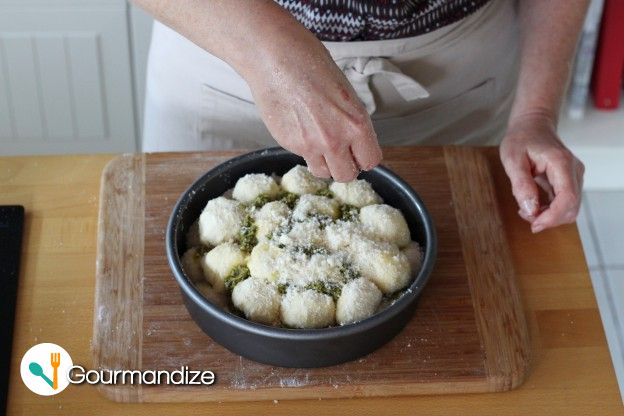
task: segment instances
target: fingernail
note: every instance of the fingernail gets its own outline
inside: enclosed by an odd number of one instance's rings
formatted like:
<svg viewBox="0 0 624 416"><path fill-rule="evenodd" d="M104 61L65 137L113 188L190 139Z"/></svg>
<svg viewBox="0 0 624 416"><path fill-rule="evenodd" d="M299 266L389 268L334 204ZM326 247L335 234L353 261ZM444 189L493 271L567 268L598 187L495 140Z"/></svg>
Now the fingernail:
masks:
<svg viewBox="0 0 624 416"><path fill-rule="evenodd" d="M537 224L536 226L535 223L532 227L532 231L534 234L537 233L541 232L544 228L545 227L541 224Z"/></svg>
<svg viewBox="0 0 624 416"><path fill-rule="evenodd" d="M528 216L532 216L536 213L538 206L538 202L536 198L529 198L522 201L522 209L524 213Z"/></svg>

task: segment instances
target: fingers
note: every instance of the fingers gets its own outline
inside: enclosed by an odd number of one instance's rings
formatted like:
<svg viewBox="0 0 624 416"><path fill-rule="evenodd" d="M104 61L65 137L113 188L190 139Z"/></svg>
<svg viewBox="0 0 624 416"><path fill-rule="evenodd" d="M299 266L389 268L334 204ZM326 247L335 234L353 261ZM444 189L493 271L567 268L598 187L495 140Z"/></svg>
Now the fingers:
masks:
<svg viewBox="0 0 624 416"><path fill-rule="evenodd" d="M531 226L532 233L537 233L547 228L555 227L560 225L574 222L578 212L580 202L577 201L581 200L572 193L567 192L557 195L549 207L544 210L533 222Z"/></svg>
<svg viewBox="0 0 624 416"><path fill-rule="evenodd" d="M536 233L548 228L554 227L563 224L574 222L578 213L581 201L582 179L584 171L582 164L568 152L550 158L546 167L546 176L551 186L554 193L554 198L549 207L540 214L531 225L532 232Z"/></svg>
<svg viewBox="0 0 624 416"><path fill-rule="evenodd" d="M349 147L342 147L330 153L326 153L324 156L327 166L334 180L340 182L348 182L353 180L357 177L359 170L354 160Z"/></svg>
<svg viewBox="0 0 624 416"><path fill-rule="evenodd" d="M531 171L531 166L526 154L518 156L506 158L503 162L506 172L510 179L512 186L512 191L520 209L519 213L522 218L530 222L534 219L539 210L539 192Z"/></svg>
<svg viewBox="0 0 624 416"><path fill-rule="evenodd" d="M371 126L369 130L364 132L351 143L351 151L356 162L360 169L365 170L369 170L380 164L382 157L382 152L374 131Z"/></svg>
<svg viewBox="0 0 624 416"><path fill-rule="evenodd" d="M369 117L367 113L363 113L360 117L350 117L345 125L346 131L342 134L325 135L321 140L323 153L326 164L333 179L339 182L348 182L354 180L358 175L360 170L369 170L376 166L381 160L381 151Z"/></svg>
<svg viewBox="0 0 624 416"><path fill-rule="evenodd" d="M548 201L548 203L552 202L555 196L554 190L552 186L548 181L548 179L545 174L539 174L541 175L537 175L534 179L538 186L542 189L546 196Z"/></svg>
<svg viewBox="0 0 624 416"><path fill-rule="evenodd" d="M331 174L324 157L321 155L306 155L304 158L306 162L308 169L314 176L322 178L330 178Z"/></svg>

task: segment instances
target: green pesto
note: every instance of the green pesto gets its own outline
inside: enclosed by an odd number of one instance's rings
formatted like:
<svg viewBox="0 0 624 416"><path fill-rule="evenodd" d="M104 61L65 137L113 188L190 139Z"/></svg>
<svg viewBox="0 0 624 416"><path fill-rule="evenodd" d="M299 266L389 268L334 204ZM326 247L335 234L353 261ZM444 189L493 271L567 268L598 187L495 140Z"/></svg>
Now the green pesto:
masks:
<svg viewBox="0 0 624 416"><path fill-rule="evenodd" d="M339 220L346 221L355 221L358 217L359 213L359 209L356 207L351 205L345 204L341 204L340 207Z"/></svg>
<svg viewBox="0 0 624 416"><path fill-rule="evenodd" d="M333 222L333 218L327 215L319 213L308 213L306 218L313 218L317 220L318 221L319 229L322 230L330 223Z"/></svg>
<svg viewBox="0 0 624 416"><path fill-rule="evenodd" d="M311 245L309 245L305 246L295 246L292 250L298 253L301 253L309 257L315 254L320 254L325 255L329 254L329 252L326 248L319 246Z"/></svg>
<svg viewBox="0 0 624 416"><path fill-rule="evenodd" d="M316 281L306 285L304 288L313 290L317 292L331 296L336 302L341 294L342 287L340 285L332 283L320 281Z"/></svg>
<svg viewBox="0 0 624 416"><path fill-rule="evenodd" d="M327 197L329 198L333 198L334 195L333 194L329 189L330 188L324 188L316 192L316 195L321 196Z"/></svg>
<svg viewBox="0 0 624 416"><path fill-rule="evenodd" d="M360 277L360 275L358 271L356 271L350 263L343 263L339 271L345 280L352 280Z"/></svg>
<svg viewBox="0 0 624 416"><path fill-rule="evenodd" d="M225 278L224 281L225 286L228 291L231 292L237 284L250 277L250 273L249 268L245 265L239 265L235 266Z"/></svg>
<svg viewBox="0 0 624 416"><path fill-rule="evenodd" d="M291 230L293 226L293 222L292 218L289 218L286 224L283 224L279 226L273 231L266 235L269 240L271 240L275 237L278 237L291 231ZM280 246L280 248L285 248L281 246Z"/></svg>
<svg viewBox="0 0 624 416"><path fill-rule="evenodd" d="M257 231L257 227L251 214L247 214L244 219L239 231L238 240L239 245L242 251L249 253L258 242L256 235Z"/></svg>
<svg viewBox="0 0 624 416"><path fill-rule="evenodd" d="M288 283L281 283L277 285L277 289L280 294L284 295L286 292L289 285Z"/></svg>
<svg viewBox="0 0 624 416"><path fill-rule="evenodd" d="M285 203L290 209L294 208L299 198L299 195L290 192L284 191L278 196L278 199Z"/></svg>
<svg viewBox="0 0 624 416"><path fill-rule="evenodd" d="M249 205L257 208L261 208L263 206L267 203L272 201L273 200L269 195L265 194L261 194L255 198Z"/></svg>

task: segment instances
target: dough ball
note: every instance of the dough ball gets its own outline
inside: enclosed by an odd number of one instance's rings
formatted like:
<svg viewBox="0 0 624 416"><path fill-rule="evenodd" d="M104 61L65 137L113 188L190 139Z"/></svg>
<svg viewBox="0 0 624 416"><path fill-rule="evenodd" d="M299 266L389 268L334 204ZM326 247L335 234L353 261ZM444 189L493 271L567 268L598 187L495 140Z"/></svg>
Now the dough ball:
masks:
<svg viewBox="0 0 624 416"><path fill-rule="evenodd" d="M195 283L195 286L200 293L209 301L217 306L225 309L228 305L228 301L225 293L220 293L216 291L205 281L200 281Z"/></svg>
<svg viewBox="0 0 624 416"><path fill-rule="evenodd" d="M406 221L400 210L385 204L375 204L362 207L359 214L360 221L363 226L366 233L370 238L382 241L393 243L401 247L407 246L411 242L410 232Z"/></svg>
<svg viewBox="0 0 624 416"><path fill-rule="evenodd" d="M409 265L411 270L411 274L414 275L419 271L422 265L423 255L422 249L419 244L415 241L411 241L409 245L402 250L403 254L407 257Z"/></svg>
<svg viewBox="0 0 624 416"><path fill-rule="evenodd" d="M282 255L277 258L275 266L280 273L276 283L286 283L303 288L309 284L317 284L321 282L333 283L341 286L344 279L344 260L340 254L315 253L311 254L300 251L294 253L284 250Z"/></svg>
<svg viewBox="0 0 624 416"><path fill-rule="evenodd" d="M219 197L209 201L200 216L199 221L199 234L201 242L206 245L216 246L221 243L232 240L237 236L245 214L244 210L240 203L223 197Z"/></svg>
<svg viewBox="0 0 624 416"><path fill-rule="evenodd" d="M320 222L317 218L311 217L303 221L296 221L292 223L290 229L284 232L275 232L272 239L276 244L281 244L287 246L315 246L322 245L324 241L324 234L320 227Z"/></svg>
<svg viewBox="0 0 624 416"><path fill-rule="evenodd" d="M276 181L272 177L265 174L259 173L253 174L248 174L238 179L232 193L233 198L245 204L247 204L255 200L259 195L264 195L272 199L276 198L280 192L280 188Z"/></svg>
<svg viewBox="0 0 624 416"><path fill-rule="evenodd" d="M296 220L304 220L311 215L318 214L329 217L334 219L338 217L339 213L339 203L334 199L323 196L309 194L305 194L300 197L293 212L293 218Z"/></svg>
<svg viewBox="0 0 624 416"><path fill-rule="evenodd" d="M283 296L281 304L280 312L282 323L293 328L321 328L329 326L333 324L335 320L335 305L331 296L320 293L310 289L302 291L291 289Z"/></svg>
<svg viewBox="0 0 624 416"><path fill-rule="evenodd" d="M275 246L265 241L256 245L251 252L247 265L250 271L251 278L254 278L274 282L279 276L279 272L276 266L278 258L281 254L282 250Z"/></svg>
<svg viewBox="0 0 624 416"><path fill-rule="evenodd" d="M181 258L181 265L184 272L189 279L194 282L203 281L204 279L204 275L203 270L201 264L201 253L198 247L192 247L185 252Z"/></svg>
<svg viewBox="0 0 624 416"><path fill-rule="evenodd" d="M376 311L380 303L382 296L381 292L374 283L367 279L363 278L359 278L350 281L344 285L336 306L336 319L338 323L342 325L363 320L373 315Z"/></svg>
<svg viewBox="0 0 624 416"><path fill-rule="evenodd" d="M247 278L235 286L232 292L232 301L235 307L242 311L249 320L269 325L275 323L279 320L279 314L281 298L276 286L265 281L257 279Z"/></svg>
<svg viewBox="0 0 624 416"><path fill-rule="evenodd" d="M188 248L202 245L202 243L199 236L199 220L196 220L190 227L186 235L186 247Z"/></svg>
<svg viewBox="0 0 624 416"><path fill-rule="evenodd" d="M369 182L363 179L357 180L345 183L335 182L330 185L330 189L334 196L339 202L360 208L369 205L382 203L381 197L373 190Z"/></svg>
<svg viewBox="0 0 624 416"><path fill-rule="evenodd" d="M340 251L344 250L348 251L354 240L360 240L364 238L360 224L349 222L339 221L335 223L327 225L324 230L325 243L328 248L334 251Z"/></svg>
<svg viewBox="0 0 624 416"><path fill-rule="evenodd" d="M245 254L240 249L238 245L231 243L224 243L217 246L205 254L201 262L205 278L212 286L214 290L220 293L225 291L225 287L224 280L234 267L245 263L246 259Z"/></svg>
<svg viewBox="0 0 624 416"><path fill-rule="evenodd" d="M366 240L362 240L354 243L354 249L352 253L354 264L362 276L372 281L385 294L389 294L397 291L407 286L411 279L411 275L409 263L407 258L394 244Z"/></svg>
<svg viewBox="0 0 624 416"><path fill-rule="evenodd" d="M327 184L325 180L316 177L310 173L306 166L297 165L283 175L281 182L282 188L287 191L298 195L309 194L314 194L319 191L327 188Z"/></svg>
<svg viewBox="0 0 624 416"><path fill-rule="evenodd" d="M262 207L255 215L255 224L257 227L257 231L256 235L259 241L266 238L270 234L284 221L288 218L291 212L290 208L282 201L272 201L262 206Z"/></svg>

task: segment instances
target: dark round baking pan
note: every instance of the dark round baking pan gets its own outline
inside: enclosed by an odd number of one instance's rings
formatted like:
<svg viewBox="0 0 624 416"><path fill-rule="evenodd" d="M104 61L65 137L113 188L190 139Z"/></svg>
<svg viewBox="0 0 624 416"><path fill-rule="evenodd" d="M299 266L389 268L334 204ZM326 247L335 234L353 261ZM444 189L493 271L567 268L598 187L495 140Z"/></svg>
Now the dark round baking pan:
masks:
<svg viewBox="0 0 624 416"><path fill-rule="evenodd" d="M392 339L406 324L412 316L416 302L432 271L436 255L436 233L430 216L421 199L409 185L387 168L380 166L359 175L359 179L366 179L386 203L402 211L410 229L412 239L418 242L424 250L423 263L406 292L383 311L357 323L320 329L291 329L268 326L244 319L213 304L203 297L182 271L180 259L185 250L185 235L190 226L199 216L208 201L221 195L233 187L238 179L248 173L261 173L282 175L297 164L306 164L302 158L281 148L270 148L249 153L234 158L214 168L198 179L182 195L175 206L167 226L166 243L168 261L182 294L186 306L191 316L202 330L217 342L235 353L258 362L285 367L323 367L349 361L370 353Z"/></svg>

